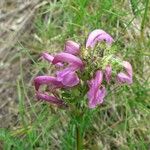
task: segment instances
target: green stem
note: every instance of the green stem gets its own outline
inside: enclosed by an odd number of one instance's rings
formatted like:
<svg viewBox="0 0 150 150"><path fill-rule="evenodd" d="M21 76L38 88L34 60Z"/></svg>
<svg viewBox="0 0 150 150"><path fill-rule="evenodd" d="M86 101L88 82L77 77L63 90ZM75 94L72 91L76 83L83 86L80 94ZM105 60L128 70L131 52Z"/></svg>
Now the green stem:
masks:
<svg viewBox="0 0 150 150"><path fill-rule="evenodd" d="M144 15L141 23L141 37L142 41L143 39L144 34L143 36L144 33L144 29L147 15L148 8L149 0L146 0L145 9Z"/></svg>
<svg viewBox="0 0 150 150"><path fill-rule="evenodd" d="M82 150L82 143L83 141L81 133L81 129L80 125L76 125L76 141L77 147L76 145L77 149L78 150Z"/></svg>

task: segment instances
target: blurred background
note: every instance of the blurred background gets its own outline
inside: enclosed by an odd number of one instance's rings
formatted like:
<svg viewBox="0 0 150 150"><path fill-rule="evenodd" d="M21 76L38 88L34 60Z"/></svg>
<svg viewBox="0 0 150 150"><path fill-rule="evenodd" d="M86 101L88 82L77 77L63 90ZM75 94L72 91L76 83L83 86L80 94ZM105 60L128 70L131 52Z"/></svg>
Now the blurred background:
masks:
<svg viewBox="0 0 150 150"><path fill-rule="evenodd" d="M32 84L33 78L43 72L51 72L49 64L39 61L41 52L46 51L53 53L63 50L65 41L69 39L74 40L84 45L87 36L93 29L102 29L109 33L115 40L116 52L118 56L130 62L133 66L134 78L132 86L123 86L118 90L110 93L106 100L105 105L99 108L95 116L89 117L92 123L90 124L86 134L84 143L85 149L94 150L118 150L122 149L125 150L131 149L146 150L150 149L150 97L149 93L150 85L150 32L150 7L149 0L94 0L4 0L0 0L0 149L53 149L66 149L64 150L74 149L73 130L73 126L68 125L68 119L65 111L51 106L46 103L36 102L34 95L34 88Z"/></svg>

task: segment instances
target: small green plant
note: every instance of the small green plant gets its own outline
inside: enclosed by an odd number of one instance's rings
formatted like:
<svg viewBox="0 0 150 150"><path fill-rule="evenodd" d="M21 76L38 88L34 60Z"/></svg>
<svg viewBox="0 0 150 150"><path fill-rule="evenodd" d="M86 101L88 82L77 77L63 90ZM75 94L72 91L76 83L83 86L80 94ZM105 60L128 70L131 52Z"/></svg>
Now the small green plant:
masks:
<svg viewBox="0 0 150 150"><path fill-rule="evenodd" d="M54 71L54 76L44 75L38 76L34 79L34 83L36 92L37 99L47 101L60 107L66 109L69 118L73 118L76 132L76 149L79 150L83 149L83 140L84 130L82 127L83 122L83 118L86 119L87 103L88 98L88 107L91 109L95 108L98 105L102 104L107 93L106 85L121 83L125 83L132 84L132 67L129 62L125 61L121 63L115 63L120 61L120 59L115 58L114 54L110 51L111 45L114 41L112 37L107 33L102 30L98 29L91 32L88 37L85 47L82 47L77 43L73 41L67 41L65 47L64 52L59 53L53 56L45 52L42 54L42 58L55 65L56 69L56 74ZM125 69L125 73L123 72L117 73L119 67L122 68L118 65L122 65ZM98 42L103 43L103 46L99 45ZM42 88L40 87L46 84L46 87ZM113 80L112 76L116 76ZM105 40L106 44L102 42ZM109 51L109 53L106 52Z"/></svg>

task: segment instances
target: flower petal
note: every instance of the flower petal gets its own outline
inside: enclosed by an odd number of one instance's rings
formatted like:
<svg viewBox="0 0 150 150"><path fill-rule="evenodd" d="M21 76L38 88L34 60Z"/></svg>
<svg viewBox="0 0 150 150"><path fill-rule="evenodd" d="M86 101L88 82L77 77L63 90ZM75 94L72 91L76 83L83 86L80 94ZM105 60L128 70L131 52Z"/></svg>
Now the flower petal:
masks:
<svg viewBox="0 0 150 150"><path fill-rule="evenodd" d="M73 68L67 68L63 70L57 72L57 80L62 82L62 84L68 87L72 87L78 84L79 84L79 79L77 75L74 70L71 69Z"/></svg>
<svg viewBox="0 0 150 150"><path fill-rule="evenodd" d="M132 77L132 73L133 73L131 64L129 62L125 61L123 61L123 66L125 67L126 71L130 77Z"/></svg>
<svg viewBox="0 0 150 150"><path fill-rule="evenodd" d="M82 69L83 69L83 62L81 61L82 60L77 57L71 54L62 52L63 53L60 53L55 56L53 61L51 62L54 64L58 63L59 62L65 62L77 67L77 68Z"/></svg>
<svg viewBox="0 0 150 150"><path fill-rule="evenodd" d="M56 72L57 78L58 81L62 81L62 78L67 74L71 72L77 71L76 70L76 68L68 67L64 69Z"/></svg>
<svg viewBox="0 0 150 150"><path fill-rule="evenodd" d="M90 109L91 108L95 108L96 106L97 105L102 104L104 100L104 98L106 95L106 91L105 87L102 87L102 89L98 89L98 90L99 91L95 92L95 96L92 100L90 96L91 95L88 95L89 101L89 105L88 103ZM89 94L91 93L87 93Z"/></svg>
<svg viewBox="0 0 150 150"><path fill-rule="evenodd" d="M78 55L80 51L80 45L77 43L73 41L70 40L66 42L65 47L65 52L68 53L75 55Z"/></svg>
<svg viewBox="0 0 150 150"><path fill-rule="evenodd" d="M46 52L43 52L42 55L43 58L49 62L52 62L54 58L54 57Z"/></svg>
<svg viewBox="0 0 150 150"><path fill-rule="evenodd" d="M103 79L103 75L102 71L98 70L97 72L96 70L95 76L94 83L93 81L94 88L99 88L101 84Z"/></svg>
<svg viewBox="0 0 150 150"><path fill-rule="evenodd" d="M97 29L93 31L89 34L86 44L86 48L90 48L88 47L93 48L94 48L94 47L97 42L101 42L101 41L105 40L107 44L110 44L114 41L112 37L107 33L103 30L99 29Z"/></svg>
<svg viewBox="0 0 150 150"><path fill-rule="evenodd" d="M100 101L102 101L101 95L103 95L102 93L105 93L103 92L101 93L100 89L99 88L101 85L103 77L103 75L102 71L99 71L99 69L96 73L95 78L91 79L91 81L89 83L89 88L90 88L87 94L89 101L89 107L92 108L96 107L97 104L100 104Z"/></svg>
<svg viewBox="0 0 150 150"><path fill-rule="evenodd" d="M79 84L79 79L76 73L75 72L71 72L67 74L63 77L62 82L63 85L70 87L77 86L75 85Z"/></svg>
<svg viewBox="0 0 150 150"><path fill-rule="evenodd" d="M133 75L132 67L130 63L126 61L123 61L123 65L125 69L126 73L121 72L118 74L117 75L117 81L120 83L126 83L130 84L134 81L132 81L132 75L133 77L132 73Z"/></svg>
<svg viewBox="0 0 150 150"><path fill-rule="evenodd" d="M40 86L44 84L51 85L55 87L56 88L63 87L63 86L61 82L57 80L57 78L50 76L37 76L39 77L35 77L34 82L35 88L38 92Z"/></svg>
<svg viewBox="0 0 150 150"><path fill-rule="evenodd" d="M61 100L53 96L47 95L49 94L45 94L38 92L36 92L36 97L38 100L42 100L55 104L60 105L64 105L64 102Z"/></svg>
<svg viewBox="0 0 150 150"><path fill-rule="evenodd" d="M104 98L106 95L106 88L103 86L102 88L98 90L97 95L97 100L98 98L97 104L99 104L103 103Z"/></svg>
<svg viewBox="0 0 150 150"><path fill-rule="evenodd" d="M120 83L126 83L131 84L132 82L132 78L125 74L125 73L122 72L118 74L117 77L117 81Z"/></svg>
<svg viewBox="0 0 150 150"><path fill-rule="evenodd" d="M53 60L54 58L55 57L45 52L43 53L42 54L42 58L43 58L49 62L51 63ZM61 63L57 63L56 66L58 67L62 67L64 65Z"/></svg>

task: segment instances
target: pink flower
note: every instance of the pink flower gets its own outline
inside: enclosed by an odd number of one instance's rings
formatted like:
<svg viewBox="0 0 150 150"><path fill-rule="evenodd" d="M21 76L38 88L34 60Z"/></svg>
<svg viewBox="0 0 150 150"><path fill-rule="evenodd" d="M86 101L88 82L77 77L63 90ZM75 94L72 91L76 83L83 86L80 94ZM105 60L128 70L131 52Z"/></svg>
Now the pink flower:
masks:
<svg viewBox="0 0 150 150"><path fill-rule="evenodd" d="M126 73L121 72L117 74L117 81L120 83L126 83L131 84L132 82L132 73L133 73L131 64L129 62L125 61L123 61L123 65L126 72Z"/></svg>
<svg viewBox="0 0 150 150"><path fill-rule="evenodd" d="M64 51L67 53L73 54L74 55L78 55L80 51L80 45L77 43L73 41L70 40L65 43L65 47Z"/></svg>
<svg viewBox="0 0 150 150"><path fill-rule="evenodd" d="M64 62L68 63L68 66L64 69L59 71L58 70L56 74L57 76L57 80L62 82L63 85L67 87L72 87L78 84L79 84L79 79L76 73L76 71L83 69L84 66L82 61L77 57L71 54L67 53L63 53L65 52L61 53L60 53L55 56L53 62L52 62L53 64L60 63L66 63Z"/></svg>
<svg viewBox="0 0 150 150"><path fill-rule="evenodd" d="M60 106L65 105L63 101L62 100L58 98L53 95L53 96L47 94L49 93L45 92L44 93L39 91L40 90L40 86L42 85L46 85L52 89L55 90L56 88L60 88L64 86L63 85L61 82L57 81L58 80L54 77L48 76L39 76L34 79L34 84L36 91L36 95L37 99L41 99L42 100L47 101L54 104L60 105L62 105ZM53 94L52 92L51 90L51 94Z"/></svg>
<svg viewBox="0 0 150 150"><path fill-rule="evenodd" d="M98 64L98 62L101 58L100 57L102 56L96 56L97 52L93 57L90 57L92 53L87 54L88 50L94 50L95 45L99 42L105 41L107 45L111 45L114 41L112 37L107 33L103 30L99 29L96 29L90 33L87 39L85 48L87 48L83 52L81 56L84 56L83 60L88 62L84 63L80 58L80 45L77 43L73 41L69 40L65 43L64 52L61 52L55 55L50 55L50 54L46 52L42 53L42 58L47 61L51 63L57 67L55 71L56 71L54 76L48 76L46 75L35 77L34 82L35 89L36 91L36 95L37 99L43 100L49 102L58 106L66 106L65 102L61 99L57 90L62 89L63 89L63 92L69 88L73 87L77 85L81 82L81 86L77 86L76 88L80 87L79 91L84 93L86 91L81 91L81 87L85 86L86 81L88 82L88 86L89 88L87 92L86 90L88 100L88 104L89 108L94 108L98 105L102 104L106 95L106 89L104 85L102 84L103 78L103 72L106 82L104 82L110 85L110 83L112 76L112 69L111 64L106 66L105 70L102 72L101 70L97 70L93 78L89 81L87 81L87 79L89 75L89 71L95 70L96 67L99 68L103 66L106 62L105 60L103 64ZM125 71L123 72L118 73L116 78L119 83L126 83L131 84L132 82L132 67L130 63L126 61L123 61L123 66ZM94 58L95 60L94 64L89 64L88 58L90 59ZM79 74L81 78L80 80L77 73L81 73ZM44 85L46 85L46 87L42 88L40 88ZM92 66L85 66L86 64ZM104 57L108 57L105 55L104 53ZM65 95L64 97L64 101L65 99ZM75 97L72 98L75 99Z"/></svg>
<svg viewBox="0 0 150 150"><path fill-rule="evenodd" d="M105 69L105 73L104 71L106 81L109 85L110 83L112 71L112 69L110 65L107 65Z"/></svg>
<svg viewBox="0 0 150 150"><path fill-rule="evenodd" d="M95 47L93 46L95 46L97 42L106 41L107 44L112 44L112 42L114 42L113 38L107 33L103 30L99 29L97 29L93 31L89 34L86 44L86 48L90 48L88 47L93 48Z"/></svg>
<svg viewBox="0 0 150 150"><path fill-rule="evenodd" d="M103 75L102 71L100 71L98 70L95 75L95 78L91 79L88 84L89 84L89 88L90 88L87 94L89 101L89 108L95 108L97 104L98 105L102 103L104 98L106 94L106 90L104 86L101 85L103 79Z"/></svg>

